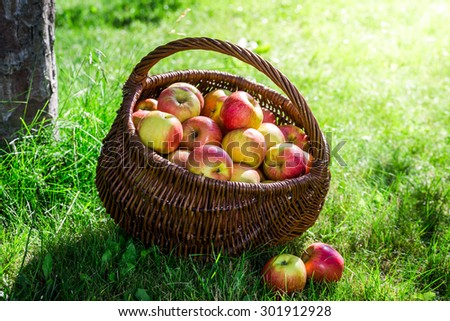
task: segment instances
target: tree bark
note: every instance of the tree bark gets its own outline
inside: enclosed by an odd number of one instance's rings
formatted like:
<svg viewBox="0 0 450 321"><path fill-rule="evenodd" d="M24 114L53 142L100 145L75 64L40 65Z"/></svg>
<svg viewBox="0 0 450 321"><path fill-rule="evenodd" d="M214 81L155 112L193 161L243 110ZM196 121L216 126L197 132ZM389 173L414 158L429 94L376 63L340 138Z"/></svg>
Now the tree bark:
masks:
<svg viewBox="0 0 450 321"><path fill-rule="evenodd" d="M55 0L1 0L0 7L0 144L13 138L22 125L22 120L29 125L36 117L50 119L56 118L57 113L57 85L55 55L53 46L55 38L54 28L55 22Z"/></svg>

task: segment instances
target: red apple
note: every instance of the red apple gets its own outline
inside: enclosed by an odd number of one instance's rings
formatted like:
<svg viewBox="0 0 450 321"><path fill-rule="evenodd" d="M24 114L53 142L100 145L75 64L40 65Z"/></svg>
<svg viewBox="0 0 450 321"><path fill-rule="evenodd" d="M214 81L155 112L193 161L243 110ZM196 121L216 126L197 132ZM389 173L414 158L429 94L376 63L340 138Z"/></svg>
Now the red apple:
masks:
<svg viewBox="0 0 450 321"><path fill-rule="evenodd" d="M205 145L195 148L189 155L187 163L187 169L192 173L219 180L230 180L233 170L233 163L230 157L221 147L213 145Z"/></svg>
<svg viewBox="0 0 450 321"><path fill-rule="evenodd" d="M220 113L220 117L226 129L230 131L235 129L244 128L252 128L257 129L261 125L263 118L262 110L257 100L252 96L246 92L242 91L236 91L231 94L223 103Z"/></svg>
<svg viewBox="0 0 450 321"><path fill-rule="evenodd" d="M294 125L283 125L279 126L279 128L283 133L285 137L285 141L288 142L292 143L296 145L304 150L308 150L307 149L308 138L305 132L300 128Z"/></svg>
<svg viewBox="0 0 450 321"><path fill-rule="evenodd" d="M264 136L257 130L252 128L242 128L240 129L236 129L227 133L223 138L222 142L222 146L235 162L240 163L244 163L256 169L263 162L266 152L266 145Z"/></svg>
<svg viewBox="0 0 450 321"><path fill-rule="evenodd" d="M198 99L200 103L200 108L202 109L204 105L204 98L202 94L198 88L191 84L184 82L177 82L172 84L168 87L177 87L186 88L193 92L196 96Z"/></svg>
<svg viewBox="0 0 450 321"><path fill-rule="evenodd" d="M165 89L161 92L158 98L158 110L169 113L175 116L182 122L190 118L200 115L201 108L201 104L199 100L195 94L187 87L177 86L173 86Z"/></svg>
<svg viewBox="0 0 450 321"><path fill-rule="evenodd" d="M156 99L150 98L146 98L148 99L144 99L140 100L136 103L135 110L148 110L152 111L153 110L157 110L157 105L158 103Z"/></svg>
<svg viewBox="0 0 450 321"><path fill-rule="evenodd" d="M263 123L269 123L276 124L276 118L275 114L268 109L264 108L262 108L263 116Z"/></svg>
<svg viewBox="0 0 450 321"><path fill-rule="evenodd" d="M305 266L302 260L297 256L290 254L280 254L280 255L273 257L267 262L263 268L262 273L263 280L266 285L272 289L280 291L284 293L290 294L297 291L299 292L303 290L306 284L306 280L307 278Z"/></svg>
<svg viewBox="0 0 450 321"><path fill-rule="evenodd" d="M269 180L283 180L297 177L305 174L308 160L308 154L297 146L291 143L282 143L272 147L267 151L263 166L264 173Z"/></svg>
<svg viewBox="0 0 450 321"><path fill-rule="evenodd" d="M222 132L219 126L210 118L203 116L197 116L186 120L183 124L183 137L181 141L180 146L192 150L196 147L200 147L206 144L210 144L220 146L222 139Z"/></svg>
<svg viewBox="0 0 450 321"><path fill-rule="evenodd" d="M149 111L147 115L140 121L139 136L143 143L157 152L164 154L170 153L178 148L183 134L183 130L181 122L176 117L171 114L159 111Z"/></svg>
<svg viewBox="0 0 450 321"><path fill-rule="evenodd" d="M208 117L212 119L224 130L224 126L220 118L220 112L222 107L225 100L231 93L227 90L221 89L217 89L207 93L204 97L204 106L200 115Z"/></svg>
<svg viewBox="0 0 450 321"><path fill-rule="evenodd" d="M177 149L168 155L167 159L172 162L180 166L185 168L187 167L187 163L190 152L189 150L185 149Z"/></svg>
<svg viewBox="0 0 450 321"><path fill-rule="evenodd" d="M251 167L243 164L237 163L233 163L233 173L231 178L230 181L237 182L256 183L260 183L261 179L259 172Z"/></svg>
<svg viewBox="0 0 450 321"><path fill-rule="evenodd" d="M265 139L267 149L278 144L284 143L285 141L284 135L280 129L275 124L271 123L262 123L260 127L259 126L258 131L262 133Z"/></svg>
<svg viewBox="0 0 450 321"><path fill-rule="evenodd" d="M137 130L139 130L140 126L140 123L145 116L151 111L149 110L139 109L132 114L132 120L134 125Z"/></svg>
<svg viewBox="0 0 450 321"><path fill-rule="evenodd" d="M340 280L344 269L344 260L338 251L328 244L317 242L309 245L303 254L302 259L304 262L308 278L310 278L314 281L326 281L331 282Z"/></svg>

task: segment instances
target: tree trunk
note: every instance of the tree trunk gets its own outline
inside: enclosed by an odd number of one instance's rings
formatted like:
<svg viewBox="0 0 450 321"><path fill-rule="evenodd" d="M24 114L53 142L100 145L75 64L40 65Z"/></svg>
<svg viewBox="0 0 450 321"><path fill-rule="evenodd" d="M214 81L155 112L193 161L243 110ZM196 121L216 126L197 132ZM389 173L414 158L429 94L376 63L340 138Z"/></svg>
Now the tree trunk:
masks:
<svg viewBox="0 0 450 321"><path fill-rule="evenodd" d="M53 119L57 113L57 84L55 58L53 46L55 37L54 31L55 15L55 0L1 0L0 7L0 144L13 138L22 125L22 120L29 125L38 115L47 119Z"/></svg>

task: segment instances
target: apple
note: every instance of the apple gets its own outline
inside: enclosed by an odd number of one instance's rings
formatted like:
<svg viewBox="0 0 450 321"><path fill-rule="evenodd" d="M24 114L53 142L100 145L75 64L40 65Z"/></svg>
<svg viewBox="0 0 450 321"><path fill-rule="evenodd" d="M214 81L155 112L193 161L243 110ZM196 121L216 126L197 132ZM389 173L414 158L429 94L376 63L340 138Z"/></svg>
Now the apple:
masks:
<svg viewBox="0 0 450 321"><path fill-rule="evenodd" d="M282 132L278 127L278 126L272 123L262 123L260 127L259 126L258 131L262 133L265 139L266 145L267 150L271 147L285 142L285 138L283 133Z"/></svg>
<svg viewBox="0 0 450 321"><path fill-rule="evenodd" d="M233 163L233 172L230 181L237 182L256 183L260 183L261 179L259 172L251 167L244 164L237 163Z"/></svg>
<svg viewBox="0 0 450 321"><path fill-rule="evenodd" d="M269 123L276 124L276 117L274 113L268 109L264 108L262 108L263 116L263 123Z"/></svg>
<svg viewBox="0 0 450 321"><path fill-rule="evenodd" d="M306 284L307 275L304 263L299 257L291 254L280 254L269 259L262 269L262 277L265 284L273 290L277 290L289 294L302 291Z"/></svg>
<svg viewBox="0 0 450 321"><path fill-rule="evenodd" d="M170 85L169 88L173 87L177 87L186 88L193 92L199 100L201 109L203 108L204 104L204 98L201 92L198 88L191 84L184 82L177 82Z"/></svg>
<svg viewBox="0 0 450 321"><path fill-rule="evenodd" d="M222 89L216 89L204 95L204 106L201 111L200 115L208 117L212 119L224 130L224 126L221 120L220 116L220 112L222 107L225 100L231 93L230 91Z"/></svg>
<svg viewBox="0 0 450 321"><path fill-rule="evenodd" d="M240 163L244 163L256 169L263 162L266 152L266 145L264 136L258 130L251 128L242 128L240 129L236 129L229 132L223 137L222 146L231 157L234 162Z"/></svg>
<svg viewBox="0 0 450 321"><path fill-rule="evenodd" d="M148 99L144 99L140 100L136 103L135 110L148 110L152 111L153 110L157 110L157 105L158 103L156 99L152 98L146 98Z"/></svg>
<svg viewBox="0 0 450 321"><path fill-rule="evenodd" d="M192 173L219 180L230 180L233 172L233 162L229 155L221 147L213 145L203 145L203 146L195 148L190 154L187 161L187 169Z"/></svg>
<svg viewBox="0 0 450 321"><path fill-rule="evenodd" d="M196 116L186 120L186 121L182 123L183 129L183 136L180 145L182 147L192 150L196 147L199 147L206 144L210 144L220 146L222 139L222 132L219 126L211 119L207 117L203 116Z"/></svg>
<svg viewBox="0 0 450 321"><path fill-rule="evenodd" d="M169 113L175 116L182 122L190 118L200 115L201 108L201 104L199 100L195 94L187 87L184 87L180 86L167 87L162 91L158 97L158 110Z"/></svg>
<svg viewBox="0 0 450 321"><path fill-rule="evenodd" d="M325 243L317 242L308 246L302 256L302 259L305 264L307 275L307 277L315 281L326 281L331 282L340 280L344 269L344 260L340 253L331 246Z"/></svg>
<svg viewBox="0 0 450 321"><path fill-rule="evenodd" d="M263 165L263 169L264 173L269 180L283 180L297 177L305 174L308 160L308 154L299 147L291 143L282 143L272 147L267 151Z"/></svg>
<svg viewBox="0 0 450 321"><path fill-rule="evenodd" d="M308 146L308 138L305 132L300 128L294 125L282 125L278 128L283 132L285 139L285 141L288 142L292 143L296 145L304 150L307 150Z"/></svg>
<svg viewBox="0 0 450 321"><path fill-rule="evenodd" d="M145 116L151 111L149 110L140 109L132 113L132 120L134 125L137 130L139 130L140 126L140 123Z"/></svg>
<svg viewBox="0 0 450 321"><path fill-rule="evenodd" d="M235 129L244 128L252 128L257 129L261 125L263 118L262 110L257 100L247 92L241 91L237 91L230 94L228 97L223 103L220 113L220 117L226 129L230 131Z"/></svg>
<svg viewBox="0 0 450 321"><path fill-rule="evenodd" d="M167 159L173 163L185 168L187 167L187 163L189 155L190 155L190 151L186 149L177 149L169 154L167 158Z"/></svg>
<svg viewBox="0 0 450 321"><path fill-rule="evenodd" d="M181 122L174 115L160 111L149 111L147 115L140 121L139 136L144 144L155 151L163 154L167 154L175 150L179 147L180 142L183 135L183 130Z"/></svg>

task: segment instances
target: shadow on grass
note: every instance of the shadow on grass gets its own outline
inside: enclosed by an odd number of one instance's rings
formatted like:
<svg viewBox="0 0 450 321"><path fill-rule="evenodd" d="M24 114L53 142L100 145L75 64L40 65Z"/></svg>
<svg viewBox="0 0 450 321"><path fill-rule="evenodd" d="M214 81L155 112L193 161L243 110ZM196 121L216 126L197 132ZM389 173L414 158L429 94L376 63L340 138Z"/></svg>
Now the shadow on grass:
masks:
<svg viewBox="0 0 450 321"><path fill-rule="evenodd" d="M427 173L418 170L411 156L396 149L393 153L380 160L376 160L368 173L368 182L383 194L383 201L375 208L379 210L373 214L384 215L382 220L372 226L370 236L367 240L366 248L376 251L385 248L387 265L382 271L388 273L393 263L398 259L409 261L411 265L416 264L417 271L411 275L417 287L421 289L421 293L434 292L437 299L448 298L450 293L450 277L448 271L450 264L448 253L450 253L448 229L450 225L450 217L448 209L450 191L445 177L434 176L432 172Z"/></svg>
<svg viewBox="0 0 450 321"><path fill-rule="evenodd" d="M53 244L46 245L44 250L31 253L31 258L21 269L9 294L9 300L33 301L40 300L52 301L65 300L180 300L244 300L273 299L273 295L261 285L259 272L270 254L264 251L245 253L239 257L227 257L223 255L217 255L210 260L204 261L194 257L183 258L161 253L157 247L144 247L140 242L133 240L117 228L116 232L87 229L77 240L60 238Z"/></svg>
<svg viewBox="0 0 450 321"><path fill-rule="evenodd" d="M371 165L368 175L368 181L374 186L389 189L396 189L398 186L410 172L413 165L413 161L409 155L405 155L398 147L390 154L384 155L384 158L375 159Z"/></svg>

